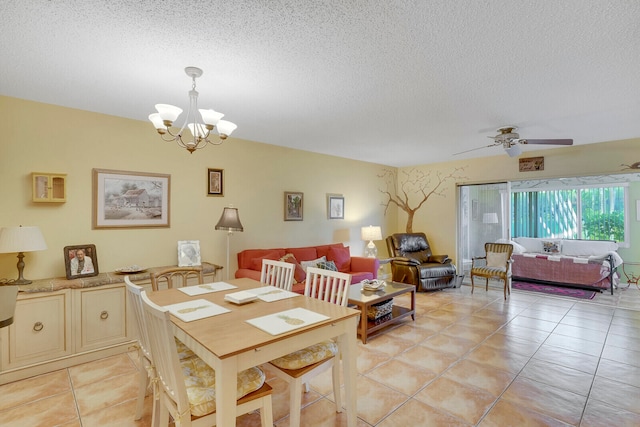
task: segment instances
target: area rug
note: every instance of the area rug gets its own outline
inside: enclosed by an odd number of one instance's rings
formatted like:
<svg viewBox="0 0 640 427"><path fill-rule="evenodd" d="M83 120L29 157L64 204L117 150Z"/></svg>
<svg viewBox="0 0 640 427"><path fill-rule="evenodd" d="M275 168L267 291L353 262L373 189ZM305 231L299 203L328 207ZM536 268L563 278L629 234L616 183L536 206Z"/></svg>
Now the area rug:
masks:
<svg viewBox="0 0 640 427"><path fill-rule="evenodd" d="M588 290L576 288L557 286L543 284L523 282L513 281L512 284L512 289L516 289L520 290L550 294L560 296L570 297L584 299L593 299L597 292Z"/></svg>

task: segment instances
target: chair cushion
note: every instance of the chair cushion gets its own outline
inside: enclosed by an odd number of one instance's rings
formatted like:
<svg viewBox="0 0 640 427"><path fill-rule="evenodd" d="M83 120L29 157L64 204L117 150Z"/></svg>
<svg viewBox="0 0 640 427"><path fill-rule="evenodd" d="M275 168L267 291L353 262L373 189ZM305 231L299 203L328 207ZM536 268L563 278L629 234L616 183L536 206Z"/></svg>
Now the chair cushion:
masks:
<svg viewBox="0 0 640 427"><path fill-rule="evenodd" d="M429 248L428 244L422 236L408 235L402 238L399 249L404 252L413 252L425 250Z"/></svg>
<svg viewBox="0 0 640 427"><path fill-rule="evenodd" d="M183 343L175 337L175 341L179 358L181 360L187 359L195 356L195 353Z"/></svg>
<svg viewBox="0 0 640 427"><path fill-rule="evenodd" d="M328 253L327 260L334 261L338 269L338 271L346 273L350 272L351 266L351 258L350 251L348 247L330 247Z"/></svg>
<svg viewBox="0 0 640 427"><path fill-rule="evenodd" d="M197 356L180 362L191 410L192 416L201 416L209 414L216 410L215 399L216 395L215 382L215 371ZM238 373L237 379L237 391L236 398L238 399L260 388L264 383L265 379L265 375L258 367L253 367Z"/></svg>
<svg viewBox="0 0 640 427"><path fill-rule="evenodd" d="M333 340L328 340L317 344L307 347L271 361L272 364L283 369L300 369L334 356L338 353L338 346Z"/></svg>
<svg viewBox="0 0 640 427"><path fill-rule="evenodd" d="M306 278L306 273L304 269L292 253L287 253L279 260L282 261L293 264L295 265L294 274L294 283L299 283L303 282Z"/></svg>
<svg viewBox="0 0 640 427"><path fill-rule="evenodd" d="M486 267L500 267L505 268L507 261L507 253L501 253L487 252L486 257Z"/></svg>

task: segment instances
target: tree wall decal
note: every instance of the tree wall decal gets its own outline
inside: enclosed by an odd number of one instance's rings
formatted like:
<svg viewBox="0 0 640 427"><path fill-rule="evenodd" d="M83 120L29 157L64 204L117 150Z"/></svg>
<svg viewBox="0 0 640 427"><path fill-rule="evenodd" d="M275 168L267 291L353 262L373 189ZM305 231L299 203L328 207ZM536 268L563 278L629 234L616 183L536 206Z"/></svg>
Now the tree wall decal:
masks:
<svg viewBox="0 0 640 427"><path fill-rule="evenodd" d="M447 174L437 171L431 171L425 172L417 168L413 168L399 171L400 177L400 181L398 181L398 173L390 169L383 169L382 173L377 176L384 181L385 188L381 188L378 190L386 196L386 201L381 204L385 207L385 215L391 205L395 205L408 214L406 228L406 232L409 233L413 232L413 222L415 214L426 202L433 195L445 197L446 184L451 181L467 179L461 173L465 167L457 167ZM410 197L413 193L421 195L421 199L417 200L412 208Z"/></svg>

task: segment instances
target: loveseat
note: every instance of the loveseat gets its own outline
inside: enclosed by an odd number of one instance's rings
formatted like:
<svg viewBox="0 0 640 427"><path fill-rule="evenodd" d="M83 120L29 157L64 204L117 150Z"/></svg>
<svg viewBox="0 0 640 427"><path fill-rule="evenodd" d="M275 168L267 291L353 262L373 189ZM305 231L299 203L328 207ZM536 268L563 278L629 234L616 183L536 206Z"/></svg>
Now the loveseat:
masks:
<svg viewBox="0 0 640 427"><path fill-rule="evenodd" d="M623 260L617 253L618 246L616 242L610 241L517 237L510 241L502 239L497 242L513 244L514 248L512 259L512 277L514 281L524 281L600 290L610 289L613 295L613 287L617 285L619 277L615 269L622 264Z"/></svg>
<svg viewBox="0 0 640 427"><path fill-rule="evenodd" d="M352 277L351 283L358 283L366 279L376 279L379 266L379 259L354 256L350 255L349 247L345 247L342 243L294 248L248 249L242 251L237 254L238 264L238 269L235 273L236 279L245 277L259 280L262 266L262 259L280 260L293 263L295 267L293 292L303 293L306 276L305 267L310 266L316 267L318 263L333 263L338 271L349 273Z"/></svg>

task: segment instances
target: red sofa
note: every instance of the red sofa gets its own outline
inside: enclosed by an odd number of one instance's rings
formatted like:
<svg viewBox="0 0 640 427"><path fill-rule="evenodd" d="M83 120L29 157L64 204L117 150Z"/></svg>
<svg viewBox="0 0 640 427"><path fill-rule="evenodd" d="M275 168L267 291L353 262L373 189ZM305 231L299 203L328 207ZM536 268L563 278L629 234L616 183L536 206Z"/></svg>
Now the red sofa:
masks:
<svg viewBox="0 0 640 427"><path fill-rule="evenodd" d="M379 262L377 258L352 257L349 252L349 248L340 243L336 244L294 248L248 249L237 253L238 269L235 274L236 279L245 277L259 280L261 271L262 259L282 260L296 264L294 286L293 290L300 293L304 293L304 282L306 275L300 262L315 260L324 256L329 261L334 261L338 270L352 275L352 283L357 283L367 279L376 279L379 266Z"/></svg>

